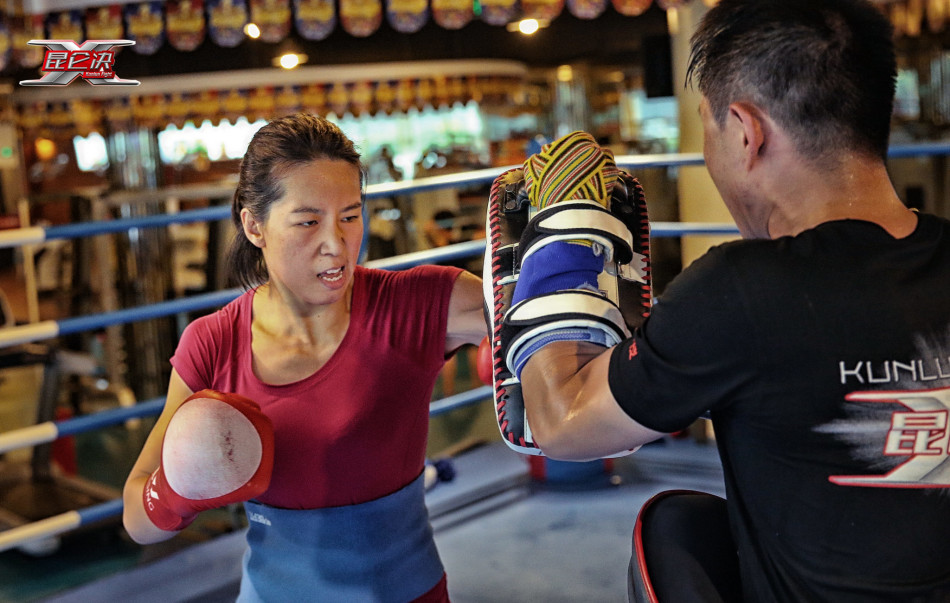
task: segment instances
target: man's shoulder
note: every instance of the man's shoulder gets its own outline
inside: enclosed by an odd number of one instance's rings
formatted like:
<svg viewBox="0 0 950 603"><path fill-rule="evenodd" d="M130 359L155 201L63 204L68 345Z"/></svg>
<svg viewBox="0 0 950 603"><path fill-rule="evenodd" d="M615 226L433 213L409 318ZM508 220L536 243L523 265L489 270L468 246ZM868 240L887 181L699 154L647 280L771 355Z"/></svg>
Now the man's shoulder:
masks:
<svg viewBox="0 0 950 603"><path fill-rule="evenodd" d="M779 247L780 243L776 240L764 239L739 239L718 244L712 247L690 264L689 269L703 271L718 271L730 266L752 263L768 263L770 258L779 253Z"/></svg>
<svg viewBox="0 0 950 603"><path fill-rule="evenodd" d="M921 226L937 229L944 233L950 232L950 218L943 217L928 213L920 212L918 215L918 219Z"/></svg>

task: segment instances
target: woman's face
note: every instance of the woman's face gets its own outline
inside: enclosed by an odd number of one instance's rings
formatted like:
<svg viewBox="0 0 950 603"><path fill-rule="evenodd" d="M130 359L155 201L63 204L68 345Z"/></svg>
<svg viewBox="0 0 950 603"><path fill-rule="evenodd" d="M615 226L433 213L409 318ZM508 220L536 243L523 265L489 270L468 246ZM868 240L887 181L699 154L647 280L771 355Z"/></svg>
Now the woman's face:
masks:
<svg viewBox="0 0 950 603"><path fill-rule="evenodd" d="M279 176L284 195L271 206L270 213L263 225L242 214L245 230L251 242L262 249L268 271L270 284L285 292L293 302L306 306L333 304L345 299L351 285L363 237L362 206L359 169L343 160L320 159L287 169Z"/></svg>

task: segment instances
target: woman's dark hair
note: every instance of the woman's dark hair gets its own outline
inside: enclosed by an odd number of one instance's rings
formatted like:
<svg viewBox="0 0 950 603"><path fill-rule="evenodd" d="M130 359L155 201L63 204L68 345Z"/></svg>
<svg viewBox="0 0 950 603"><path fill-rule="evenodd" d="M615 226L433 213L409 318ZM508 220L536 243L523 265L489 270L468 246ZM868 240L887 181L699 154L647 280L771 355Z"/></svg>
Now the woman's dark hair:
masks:
<svg viewBox="0 0 950 603"><path fill-rule="evenodd" d="M314 115L301 113L275 119L263 127L253 136L241 164L238 184L232 202L232 219L237 231L228 253L228 270L233 281L248 290L267 281L268 275L261 249L252 244L244 234L240 212L245 208L260 222L266 222L272 205L284 195L281 179L288 169L320 159L342 160L358 168L361 191L364 184L364 175L359 153L350 139L334 123Z"/></svg>
<svg viewBox="0 0 950 603"><path fill-rule="evenodd" d="M886 156L896 81L896 62L891 24L880 9L866 0L723 0L707 14L693 38L686 80L696 82L718 124L723 126L730 103L747 100L763 108L792 136L800 153L820 163L832 163L841 152L858 152L882 158Z"/></svg>

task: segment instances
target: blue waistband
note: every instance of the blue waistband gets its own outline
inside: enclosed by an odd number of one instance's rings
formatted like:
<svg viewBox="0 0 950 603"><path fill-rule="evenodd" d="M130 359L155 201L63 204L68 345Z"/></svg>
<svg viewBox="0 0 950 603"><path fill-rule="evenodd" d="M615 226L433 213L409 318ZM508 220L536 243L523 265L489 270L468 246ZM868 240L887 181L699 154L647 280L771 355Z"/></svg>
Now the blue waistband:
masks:
<svg viewBox="0 0 950 603"><path fill-rule="evenodd" d="M423 478L421 474L415 481L390 495L358 505L308 510L281 509L253 502L244 503L250 525L247 537L249 547L244 557L244 569L239 602L278 601L353 601L387 603L404 603L424 594L438 583L444 571L435 546L425 504Z"/></svg>

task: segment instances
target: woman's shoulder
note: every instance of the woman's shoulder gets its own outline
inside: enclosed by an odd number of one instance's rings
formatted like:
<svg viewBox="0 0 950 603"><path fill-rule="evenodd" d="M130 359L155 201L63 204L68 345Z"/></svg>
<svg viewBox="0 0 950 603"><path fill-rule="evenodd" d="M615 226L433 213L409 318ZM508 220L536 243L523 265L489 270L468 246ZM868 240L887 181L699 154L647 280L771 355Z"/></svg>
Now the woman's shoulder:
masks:
<svg viewBox="0 0 950 603"><path fill-rule="evenodd" d="M360 293L356 296L358 311L369 313L385 312L387 308L393 311L402 312L413 309L428 313L441 306L449 297L460 270L451 267L426 265L400 270L384 270L358 267L355 277L357 289Z"/></svg>
<svg viewBox="0 0 950 603"><path fill-rule="evenodd" d="M386 270L357 266L355 277L373 285L420 285L428 281L436 282L441 281L453 282L462 270L456 267L435 265L421 265L399 270Z"/></svg>
<svg viewBox="0 0 950 603"><path fill-rule="evenodd" d="M243 293L222 307L215 311L197 318L188 325L188 330L221 334L226 331L232 330L239 324L238 320L246 312L250 311L254 290L250 290Z"/></svg>

